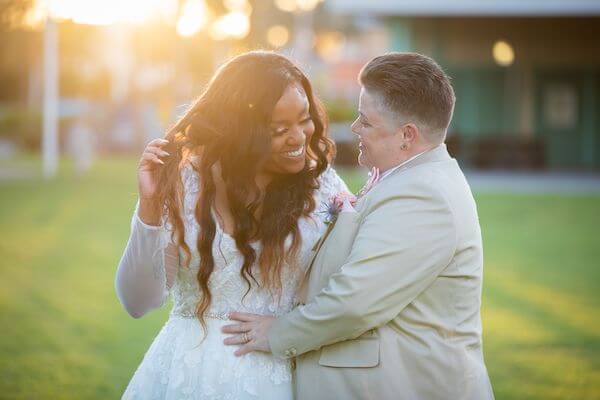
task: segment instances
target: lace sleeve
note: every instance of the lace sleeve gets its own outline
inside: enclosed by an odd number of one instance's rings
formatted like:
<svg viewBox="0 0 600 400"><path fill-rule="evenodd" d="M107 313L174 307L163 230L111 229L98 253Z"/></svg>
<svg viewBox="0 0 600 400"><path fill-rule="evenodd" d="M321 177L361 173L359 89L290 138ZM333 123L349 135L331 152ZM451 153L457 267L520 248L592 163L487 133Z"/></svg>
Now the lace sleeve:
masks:
<svg viewBox="0 0 600 400"><path fill-rule="evenodd" d="M138 214L139 200L134 212L131 224L131 233L117 270L115 285L118 298L129 314L135 318L139 318L148 312L163 305L168 298L179 267L179 247L171 241L172 228L165 211L160 226L150 226L141 221ZM197 194L199 187L197 175L190 164L186 163L181 170L181 177L184 188L184 208L182 212L184 220L193 219L193 199Z"/></svg>
<svg viewBox="0 0 600 400"><path fill-rule="evenodd" d="M139 199L132 218L130 236L118 267L115 282L115 286L118 298L129 314L135 318L139 318L151 310L163 306L169 295L169 291L179 263L177 248L170 240L170 231L168 222L164 216L160 226L153 226L145 224L138 215Z"/></svg>

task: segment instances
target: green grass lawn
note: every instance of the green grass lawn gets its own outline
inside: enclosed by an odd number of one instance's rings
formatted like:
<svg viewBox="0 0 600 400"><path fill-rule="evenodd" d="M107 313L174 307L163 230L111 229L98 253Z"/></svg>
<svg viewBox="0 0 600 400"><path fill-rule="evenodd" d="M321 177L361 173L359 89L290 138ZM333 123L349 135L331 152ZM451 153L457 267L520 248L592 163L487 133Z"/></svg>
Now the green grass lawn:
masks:
<svg viewBox="0 0 600 400"><path fill-rule="evenodd" d="M166 308L138 320L129 317L117 301L113 284L115 269L128 236L130 216L136 199L135 162L130 159L113 159L100 162L84 180L74 178L67 164L56 181L26 180L0 182L0 365L0 398L37 399L110 399L119 397L151 341L166 319ZM600 225L600 196L479 195L478 200L485 250L485 278L483 309L485 356L497 399L600 399L600 244L598 233ZM361 186L355 174L351 186Z"/></svg>

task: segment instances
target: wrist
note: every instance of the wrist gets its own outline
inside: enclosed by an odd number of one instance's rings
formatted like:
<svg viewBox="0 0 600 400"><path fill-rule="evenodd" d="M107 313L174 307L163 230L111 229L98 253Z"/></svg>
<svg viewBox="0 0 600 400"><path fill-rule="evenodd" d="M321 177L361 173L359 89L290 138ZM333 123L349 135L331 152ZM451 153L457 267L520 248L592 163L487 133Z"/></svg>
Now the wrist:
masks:
<svg viewBox="0 0 600 400"><path fill-rule="evenodd" d="M143 223L148 225L159 226L161 223L161 208L159 203L156 198L152 198L140 197L138 212L138 216Z"/></svg>

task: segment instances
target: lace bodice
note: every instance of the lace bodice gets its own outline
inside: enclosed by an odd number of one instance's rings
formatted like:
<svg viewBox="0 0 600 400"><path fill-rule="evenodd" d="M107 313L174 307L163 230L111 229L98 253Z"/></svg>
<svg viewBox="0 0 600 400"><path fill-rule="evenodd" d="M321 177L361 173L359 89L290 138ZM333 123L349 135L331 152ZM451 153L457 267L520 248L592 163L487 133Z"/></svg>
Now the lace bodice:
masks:
<svg viewBox="0 0 600 400"><path fill-rule="evenodd" d="M236 247L235 240L218 226L213 244L214 270L208 283L212 294L211 306L206 312L212 315L224 315L232 310L259 314L278 315L290 311L293 306L296 290L308 264L312 248L324 231L325 208L329 198L336 193L348 189L332 168L328 168L320 178L320 188L315 192L316 207L310 218L303 218L299 221L302 243L299 253L299 258L296 265L284 265L282 272L283 287L280 296L254 284L248 294L244 297L249 285L240 275L243 257ZM183 214L184 212L185 240L192 252L190 268L179 267L171 291L174 303L172 313L176 315L193 315L200 293L196 277L200 261L196 245L199 227L193 215L200 187L199 175L189 165L182 169L182 178L185 190ZM253 274L260 283L259 268L253 268ZM258 255L261 246L257 241L252 244Z"/></svg>
<svg viewBox="0 0 600 400"><path fill-rule="evenodd" d="M189 268L181 266L179 262L165 262L165 251L170 241L171 224L165 220L162 226L150 226L143 223L137 215L137 207L132 220L132 229L128 244L118 269L116 283L118 296L125 307L135 318L164 303L171 294L173 301L172 315L192 317L201 293L196 278L200 260L196 245L199 227L194 215L194 210L200 190L200 177L188 162L182 169L181 174L184 190L182 217L185 229L185 240L191 251L191 260ZM238 311L270 315L278 315L290 311L293 306L295 294L311 255L311 250L325 230L326 208L332 195L349 190L331 166L319 178L319 187L314 194L316 207L309 217L300 219L299 224L302 241L296 265L284 265L282 272L282 290L277 295L254 284L246 296L248 284L240 275L243 257L237 249L233 238L221 230L218 224L213 246L214 268L209 281L212 298L211 305L207 313L213 315L223 315L232 311ZM258 255L261 249L260 242L251 243ZM253 274L260 283L259 269L254 267ZM184 255L182 250L178 258L184 260Z"/></svg>

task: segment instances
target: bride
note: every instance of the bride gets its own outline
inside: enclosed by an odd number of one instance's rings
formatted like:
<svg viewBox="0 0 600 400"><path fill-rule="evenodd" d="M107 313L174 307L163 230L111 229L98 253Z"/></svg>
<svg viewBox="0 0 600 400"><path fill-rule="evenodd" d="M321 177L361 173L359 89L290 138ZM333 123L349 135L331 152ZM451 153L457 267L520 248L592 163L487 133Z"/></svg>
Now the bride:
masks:
<svg viewBox="0 0 600 400"><path fill-rule="evenodd" d="M116 288L119 299L130 315L137 319L173 298L173 307L168 320L150 347L123 395L123 399L292 399L291 363L263 353L253 353L238 358L223 342L222 327L228 323L228 313L234 311L271 315L287 313L294 307L294 296L309 261L311 250L325 229L327 202L331 196L348 189L329 164L335 147L326 136L325 116L305 75L285 57L269 52L250 52L231 59L218 70L198 100L164 138L151 141L145 148L138 167L139 199L131 224L131 234L117 271Z"/></svg>

